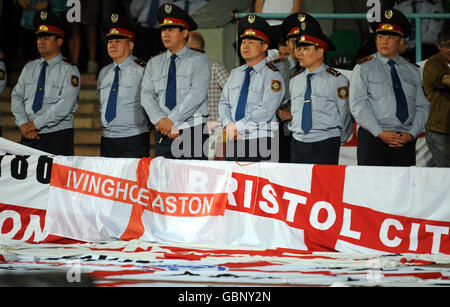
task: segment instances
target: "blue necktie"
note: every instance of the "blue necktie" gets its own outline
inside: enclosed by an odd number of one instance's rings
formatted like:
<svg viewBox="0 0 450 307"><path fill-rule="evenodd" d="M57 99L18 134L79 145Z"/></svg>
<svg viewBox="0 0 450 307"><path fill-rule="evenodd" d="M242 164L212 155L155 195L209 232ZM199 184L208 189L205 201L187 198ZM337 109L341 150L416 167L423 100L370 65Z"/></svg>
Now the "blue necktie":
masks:
<svg viewBox="0 0 450 307"><path fill-rule="evenodd" d="M395 63L393 60L389 60L388 63L391 67L391 74L393 85L394 92L396 97L397 108L396 113L397 118L403 123L407 120L409 116L408 111L407 101L404 93L400 79L398 75L395 67Z"/></svg>
<svg viewBox="0 0 450 307"><path fill-rule="evenodd" d="M248 95L249 88L250 84L250 74L252 70L253 72L253 67L249 66L246 69L246 73L243 85L241 89L240 97L239 99L235 117L236 122L244 118L245 117L245 113Z"/></svg>
<svg viewBox="0 0 450 307"><path fill-rule="evenodd" d="M106 110L105 118L108 123L115 119L116 115L117 103L117 99L119 88L119 73L120 69L117 65L114 70L115 70L115 75L113 83L111 89L110 93Z"/></svg>
<svg viewBox="0 0 450 307"><path fill-rule="evenodd" d="M45 92L46 73L46 69L48 65L48 64L45 60L42 64L40 75L38 80L37 89L34 100L32 108L35 114L36 113L42 108L43 100Z"/></svg>
<svg viewBox="0 0 450 307"><path fill-rule="evenodd" d="M312 108L311 91L312 93L311 86L311 78L314 74L309 74L306 76L307 80L307 86L304 97L304 102L302 114L302 130L303 130L305 134L308 134L312 128Z"/></svg>
<svg viewBox="0 0 450 307"><path fill-rule="evenodd" d="M153 28L156 25L157 21L156 16L160 1L158 0L151 0L151 4L147 18L147 26L148 24L149 28Z"/></svg>
<svg viewBox="0 0 450 307"><path fill-rule="evenodd" d="M171 61L169 70L167 86L166 91L166 100L165 105L168 109L172 111L175 107L177 103L176 98L176 92L177 88L176 81L176 69L175 60L177 57L174 53L171 57Z"/></svg>

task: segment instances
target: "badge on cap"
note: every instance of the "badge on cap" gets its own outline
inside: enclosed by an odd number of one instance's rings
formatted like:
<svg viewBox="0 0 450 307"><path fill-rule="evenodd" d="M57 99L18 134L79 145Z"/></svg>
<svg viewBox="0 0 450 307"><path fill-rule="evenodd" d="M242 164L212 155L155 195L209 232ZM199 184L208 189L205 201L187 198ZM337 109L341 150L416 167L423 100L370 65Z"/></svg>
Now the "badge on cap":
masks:
<svg viewBox="0 0 450 307"><path fill-rule="evenodd" d="M113 23L117 23L119 19L119 16L116 14L112 14L111 16L111 20Z"/></svg>
<svg viewBox="0 0 450 307"><path fill-rule="evenodd" d="M304 22L302 22L301 27L301 28L304 32L306 29L306 23Z"/></svg>
<svg viewBox="0 0 450 307"><path fill-rule="evenodd" d="M166 4L164 8L166 13L169 14L171 13L173 8L172 7L170 4Z"/></svg>
<svg viewBox="0 0 450 307"><path fill-rule="evenodd" d="M248 17L248 21L250 24L254 23L256 19L255 15L249 15Z"/></svg>
<svg viewBox="0 0 450 307"><path fill-rule="evenodd" d="M304 22L306 20L306 16L304 14L300 13L298 16L298 20L301 22Z"/></svg>
<svg viewBox="0 0 450 307"><path fill-rule="evenodd" d="M47 19L48 15L49 14L45 11L41 11L40 16L41 20L43 20L43 21Z"/></svg>
<svg viewBox="0 0 450 307"><path fill-rule="evenodd" d="M391 19L393 16L393 11L391 10L386 10L385 12L385 16L387 19Z"/></svg>

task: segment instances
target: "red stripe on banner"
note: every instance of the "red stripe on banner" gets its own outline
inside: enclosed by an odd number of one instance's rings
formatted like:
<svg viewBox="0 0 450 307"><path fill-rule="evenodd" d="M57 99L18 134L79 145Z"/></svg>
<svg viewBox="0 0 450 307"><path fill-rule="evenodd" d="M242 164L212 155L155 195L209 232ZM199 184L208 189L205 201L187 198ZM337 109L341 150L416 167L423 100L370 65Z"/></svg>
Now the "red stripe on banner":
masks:
<svg viewBox="0 0 450 307"><path fill-rule="evenodd" d="M336 245L338 241L350 243L357 246L390 253L411 253L420 254L439 253L450 254L450 223L437 221L413 218L390 214L343 202L343 195L345 180L346 166L328 166L314 165L310 193L275 184L264 178L236 173L232 174L237 183L237 189L233 194L235 202L227 205L227 210L250 214L262 217L279 220L291 227L303 230L306 245L310 251L336 251Z"/></svg>
<svg viewBox="0 0 450 307"><path fill-rule="evenodd" d="M44 243L67 244L72 244L81 243L78 241L74 240L52 235L48 235L44 233L45 218L46 212L45 210L9 205L0 203L0 237L3 239L13 240L36 244Z"/></svg>

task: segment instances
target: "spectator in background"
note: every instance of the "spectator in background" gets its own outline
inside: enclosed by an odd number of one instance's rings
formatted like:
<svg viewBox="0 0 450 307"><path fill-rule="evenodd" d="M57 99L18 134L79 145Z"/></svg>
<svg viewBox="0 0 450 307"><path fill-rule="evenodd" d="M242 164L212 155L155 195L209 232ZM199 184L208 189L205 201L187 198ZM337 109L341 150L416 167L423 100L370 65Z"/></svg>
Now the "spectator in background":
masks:
<svg viewBox="0 0 450 307"><path fill-rule="evenodd" d="M216 129L218 126L218 120L219 116L218 109L218 104L224 87L230 74L223 64L213 59L209 58L211 70L211 77L210 86L208 92L208 110L209 114L208 121L208 127L210 131L209 150L208 159L213 160L215 156L217 145L221 143L223 139L223 129ZM202 35L198 32L190 32L189 35L188 46L192 49L205 54L205 43Z"/></svg>
<svg viewBox="0 0 450 307"><path fill-rule="evenodd" d="M82 33L83 27L85 31L88 54L88 60L86 70L87 74L96 74L98 71L98 65L96 61L97 41L97 27L100 14L100 1L96 0L95 1L81 0L82 13L81 16L81 23L71 23L70 28L72 32L68 40L70 52L70 59L75 65L79 65L80 56L82 45ZM53 0L66 3L66 0Z"/></svg>
<svg viewBox="0 0 450 307"><path fill-rule="evenodd" d="M428 19L423 19L421 24L422 30L421 28L422 59L427 59L438 52L437 45L437 36L442 28L443 28L444 20ZM437 13L443 13L444 11L441 1L437 0L397 0L394 8L405 14L420 13L430 14ZM414 63L416 62L416 40L415 21L414 18L411 22L412 29L411 34L405 41L400 51L401 55Z"/></svg>
<svg viewBox="0 0 450 307"><path fill-rule="evenodd" d="M438 40L439 53L431 57L425 65L423 77L424 77L424 91L431 104L430 114L426 129L426 139L434 160L437 167L450 167L450 28L446 28L439 33Z"/></svg>
<svg viewBox="0 0 450 307"><path fill-rule="evenodd" d="M302 0L255 0L255 13L286 13L284 14L296 13L300 11L302 7ZM276 33L278 41L282 39L283 35L282 26L282 20L266 20ZM279 58L278 50L269 50L269 54L268 57L269 61Z"/></svg>

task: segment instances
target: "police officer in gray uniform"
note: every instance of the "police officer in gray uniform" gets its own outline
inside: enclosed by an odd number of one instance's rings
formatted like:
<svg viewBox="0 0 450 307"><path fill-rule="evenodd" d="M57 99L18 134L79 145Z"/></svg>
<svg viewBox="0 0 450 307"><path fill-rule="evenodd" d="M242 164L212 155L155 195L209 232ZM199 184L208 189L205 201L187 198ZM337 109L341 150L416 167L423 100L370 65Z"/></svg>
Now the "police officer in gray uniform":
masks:
<svg viewBox="0 0 450 307"><path fill-rule="evenodd" d="M78 68L63 58L60 52L65 34L63 23L53 12L41 11L34 16L33 23L36 30L38 51L42 57L26 64L12 93L11 100L11 110L16 119L16 123L20 128L22 135L21 144L56 155L63 155L70 156L74 154L74 114L77 109L80 87L80 76Z"/></svg>
<svg viewBox="0 0 450 307"><path fill-rule="evenodd" d="M113 158L139 158L148 157L150 143L149 124L140 99L141 83L146 63L133 56L135 33L134 23L123 15L113 14L104 20L103 31L108 41L107 48L109 56L113 59L112 63L101 70L98 79L98 92L100 104L102 132L101 147L101 156Z"/></svg>
<svg viewBox="0 0 450 307"><path fill-rule="evenodd" d="M189 31L195 31L198 27L194 20L181 8L172 4L165 4L158 9L157 18L162 28L161 37L167 51L153 58L148 62L142 83L141 102L151 121L155 126L156 130L155 137L155 148L156 156L162 156L166 158L197 159L207 160L208 145L207 143L209 136L206 124L208 113L208 91L210 80L210 70L209 59L207 55L190 49L187 45Z"/></svg>
<svg viewBox="0 0 450 307"><path fill-rule="evenodd" d="M381 22L371 24L376 34L377 53L362 59L354 69L351 79L350 100L351 112L360 126L358 133L358 148L357 153L359 165L390 166L414 166L416 162L415 146L417 137L424 129L427 122L430 108L429 103L423 92L419 68L399 56L399 51L405 37L409 37L411 30L410 22L401 11L393 9L384 11Z"/></svg>
<svg viewBox="0 0 450 307"><path fill-rule="evenodd" d="M246 64L232 70L223 91L219 104L219 123L225 128L227 137L226 152L226 160L233 161L256 162L269 160L278 162L278 146L272 144L278 130L278 124L276 116L276 112L282 102L285 92L285 88L282 75L274 65L267 62L266 52L271 42L275 42L275 36L273 31L266 21L257 15L250 15L240 21L239 30L239 35L242 41L240 47L242 57L246 60Z"/></svg>
<svg viewBox="0 0 450 307"><path fill-rule="evenodd" d="M313 23L301 22L296 51L302 70L291 78L290 87L292 120L289 127L293 135L291 146L291 163L299 163L336 165L339 161L340 146L348 140L353 131L353 120L349 110L349 81L345 76L325 64L326 51L335 50L335 46L327 36Z"/></svg>
<svg viewBox="0 0 450 307"><path fill-rule="evenodd" d="M290 148L291 146L291 133L288 127L290 123L291 113L291 103L289 89L290 77L300 71L301 67L295 53L298 35L300 31L301 22L314 23L320 30L321 27L317 20L307 13L299 12L290 15L282 22L282 32L284 37L286 37L289 50L289 54L287 57L278 59L272 62L279 70L283 77L283 80L285 84L285 96L279 110L278 110L277 115L280 120L280 140L279 144L280 152L280 162L289 163L291 162Z"/></svg>

